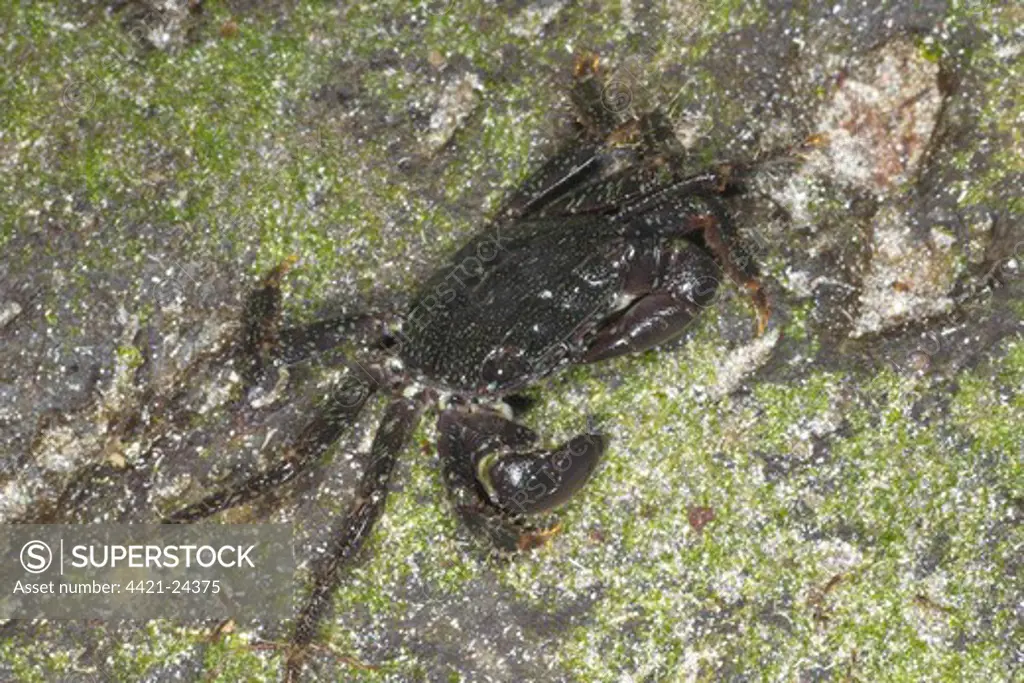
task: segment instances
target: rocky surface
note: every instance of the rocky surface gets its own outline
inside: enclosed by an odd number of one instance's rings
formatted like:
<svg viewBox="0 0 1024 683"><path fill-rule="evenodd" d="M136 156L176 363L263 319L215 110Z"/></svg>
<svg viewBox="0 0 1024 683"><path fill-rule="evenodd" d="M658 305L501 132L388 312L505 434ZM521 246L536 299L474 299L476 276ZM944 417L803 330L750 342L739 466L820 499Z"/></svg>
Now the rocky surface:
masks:
<svg viewBox="0 0 1024 683"><path fill-rule="evenodd" d="M775 311L771 332L755 340L748 302L729 286L683 338L662 351L563 373L536 388L527 423L555 442L597 415L613 439L610 452L587 491L558 513L564 528L548 548L510 562L496 561L473 544L448 511L428 419L400 465L387 511L363 557L341 586L310 675L327 680L1014 680L1023 668L1024 451L1024 222L1024 14L1011 5L909 1L820 4L704 2L379 3L315 6L286 2L135 1L123 3L6 4L0 15L0 84L0 522L147 521L274 460L339 374L329 361L295 367L254 404L246 399L232 357L242 298L264 272L290 254L300 260L286 283L286 315L295 321L366 309L399 311L415 283L489 216L503 195L557 147L573 123L566 93L575 53L595 49L613 75L606 99L622 115L658 105L666 112L695 169L798 150L799 160L765 164L735 208L738 223L764 273ZM0 678L23 680L277 680L283 652L252 643L287 639L289 624L91 623L11 621L2 626ZM354 487L378 408L313 473L216 521L294 521L299 560L309 560Z"/></svg>

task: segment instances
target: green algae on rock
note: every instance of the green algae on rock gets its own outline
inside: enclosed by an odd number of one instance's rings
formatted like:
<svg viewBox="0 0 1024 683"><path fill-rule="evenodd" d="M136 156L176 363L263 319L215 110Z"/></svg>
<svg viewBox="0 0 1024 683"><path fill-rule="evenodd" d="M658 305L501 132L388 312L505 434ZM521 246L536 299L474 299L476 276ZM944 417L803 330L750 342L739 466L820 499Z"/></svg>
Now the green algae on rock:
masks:
<svg viewBox="0 0 1024 683"><path fill-rule="evenodd" d="M760 233L783 331L766 360L726 373L750 337L746 307L728 290L681 342L661 352L567 373L545 386L531 420L567 435L587 405L614 435L610 455L585 495L564 510L565 529L548 549L507 565L486 560L449 518L434 456L411 453L397 473L395 494L360 567L339 590L319 667L322 677L350 680L562 680L802 678L1013 680L1020 632L1021 370L1021 99L1020 12L998 4L908 2L879 5L689 2L616 5L534 3L507 12L487 2L323 5L209 2L177 23L104 6L9 3L0 10L0 49L16 68L1 73L0 307L13 312L0 329L0 488L5 521L44 518L58 509L69 478L104 472L81 499L81 521L126 515L124 468L148 452L164 454L153 476L165 504L270 461L331 378L316 368L293 372L284 397L265 424L229 425L223 402L237 384L215 358L234 333L238 300L258 275L290 253L301 257L285 307L297 319L395 303L551 150L566 127L565 73L577 49L595 48L634 90L633 102L666 105L696 165L744 159L814 133L846 72L870 86L877 51L891 44L940 90L935 134L913 166L882 193L842 181L843 167L797 177L785 219L758 205L740 215L741 228ZM108 680L278 679L280 651L252 645L284 637L286 624L242 624L218 639L216 624L6 624L0 651L0 673L23 681L86 676ZM331 513L351 495L363 432L330 455L318 474L236 519L300 520L301 553L311 557ZM446 144L423 149L449 83L477 83L467 103L438 118ZM877 303L878 325L860 316L866 276ZM698 534L687 517L694 505L715 512ZM379 669L352 667L349 655Z"/></svg>

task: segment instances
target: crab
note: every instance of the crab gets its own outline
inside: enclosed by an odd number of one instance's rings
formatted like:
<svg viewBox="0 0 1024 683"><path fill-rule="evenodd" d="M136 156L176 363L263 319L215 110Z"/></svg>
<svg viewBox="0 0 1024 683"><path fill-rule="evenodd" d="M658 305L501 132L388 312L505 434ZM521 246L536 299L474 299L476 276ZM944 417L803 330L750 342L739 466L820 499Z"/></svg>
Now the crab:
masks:
<svg viewBox="0 0 1024 683"><path fill-rule="evenodd" d="M344 569L359 552L383 510L396 460L405 448L426 409L437 411L438 451L452 508L467 528L499 553L516 553L543 545L558 528L530 522L568 501L591 479L609 443L590 420L584 432L549 450L540 446L536 432L517 421L506 400L563 368L647 351L675 338L712 300L721 281L728 278L750 292L761 333L768 321L769 307L752 260L736 258L735 231L724 204L743 174L725 167L696 174L680 174L681 152L660 112L621 118L602 99L606 89L595 56L578 59L571 95L579 118L579 135L509 196L493 220L476 234L424 283L399 324L387 325L309 422L278 463L234 487L222 489L165 517L167 523L191 523L250 501L290 481L310 467L350 428L374 393L390 396L350 509L333 528L326 552L313 566L313 589L296 622L287 660L288 679L297 678ZM244 314L245 380L258 385L275 365L299 362L336 345L354 329L353 319L328 320L280 330L281 286L291 260L272 270L250 296Z"/></svg>

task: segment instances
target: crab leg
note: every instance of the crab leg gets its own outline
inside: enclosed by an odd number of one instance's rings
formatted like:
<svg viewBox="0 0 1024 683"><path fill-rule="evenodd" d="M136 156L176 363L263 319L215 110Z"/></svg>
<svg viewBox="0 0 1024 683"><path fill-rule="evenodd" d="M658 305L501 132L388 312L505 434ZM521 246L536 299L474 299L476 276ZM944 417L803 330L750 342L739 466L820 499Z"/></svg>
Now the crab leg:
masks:
<svg viewBox="0 0 1024 683"><path fill-rule="evenodd" d="M362 345L367 345L379 319L376 315L362 314L332 318L294 327L281 328L281 282L296 261L296 257L289 257L281 262L264 277L259 287L248 296L242 317L241 372L247 386L252 386L261 380L268 366L277 360L290 364L300 362L352 339Z"/></svg>
<svg viewBox="0 0 1024 683"><path fill-rule="evenodd" d="M720 211L715 211L689 217L690 225L702 232L704 241L708 249L716 258L726 273L733 282L747 290L754 306L757 319L757 334L763 334L767 329L771 312L771 307L762 285L756 274L756 268L752 259L746 253L734 254L729 244L727 230Z"/></svg>
<svg viewBox="0 0 1024 683"><path fill-rule="evenodd" d="M223 510L244 504L293 479L307 469L338 439L352 426L366 402L378 386L375 382L360 381L350 374L345 383L329 397L323 410L302 431L294 444L290 446L284 458L274 466L251 477L237 487L222 489L193 504L172 513L163 519L165 523L191 523L210 516Z"/></svg>
<svg viewBox="0 0 1024 683"><path fill-rule="evenodd" d="M367 539L375 523L383 511L388 491L388 484L398 456L416 429L423 406L423 397L396 399L388 405L370 451L370 461L362 475L355 500L344 518L332 529L326 552L313 565L313 589L296 623L287 664L287 680L295 680L301 670L306 650L315 637L317 630L331 603L331 594L339 583L341 570L354 558Z"/></svg>
<svg viewBox="0 0 1024 683"><path fill-rule="evenodd" d="M379 334L377 324L382 322L380 317L369 314L359 314L350 316L322 320L299 326L284 328L278 333L278 344L273 356L286 364L298 363L347 342L362 346L371 346Z"/></svg>
<svg viewBox="0 0 1024 683"><path fill-rule="evenodd" d="M221 489L202 500L170 514L164 519L164 523L191 523L236 506L244 504L293 479L306 470L353 425L366 402L382 382L383 374L376 366L365 367L354 362L352 372L327 400L321 412L308 423L280 462L268 469L254 475L237 487ZM242 318L242 374L246 385L251 386L264 378L267 367L275 360L295 363L339 344L357 324L375 320L373 316L365 315L331 319L293 328L280 329L281 281L297 260L290 256L272 269L248 297Z"/></svg>
<svg viewBox="0 0 1024 683"><path fill-rule="evenodd" d="M277 345L281 306L280 282L298 259L290 257L281 262L266 275L258 288L248 296L242 317L243 333L241 345L242 355L242 376L248 385L255 384L263 374L273 351Z"/></svg>
<svg viewBox="0 0 1024 683"><path fill-rule="evenodd" d="M629 118L632 101L632 93L630 88L621 83L606 83L598 55L594 53L585 53L577 56L574 68L574 82L570 94L579 122L587 134L596 139L603 139L609 136L623 121Z"/></svg>
<svg viewBox="0 0 1024 683"><path fill-rule="evenodd" d="M588 212L606 211L630 200L631 196L643 196L659 174L658 165L674 165L682 156L682 151L666 118L660 114L648 113L635 118L627 108L618 109L614 100L617 94L628 94L629 88L615 90L623 83L606 83L596 55L586 54L577 58L571 99L582 130L581 140L561 150L509 195L496 215L500 219L523 219L538 215L566 215ZM632 167L641 158L652 162L641 168Z"/></svg>
<svg viewBox="0 0 1024 683"><path fill-rule="evenodd" d="M547 162L527 180L506 200L497 214L501 219L522 219L541 212L559 199L569 195L582 186L599 178L613 166L616 155L602 145L589 145L581 148L571 148Z"/></svg>

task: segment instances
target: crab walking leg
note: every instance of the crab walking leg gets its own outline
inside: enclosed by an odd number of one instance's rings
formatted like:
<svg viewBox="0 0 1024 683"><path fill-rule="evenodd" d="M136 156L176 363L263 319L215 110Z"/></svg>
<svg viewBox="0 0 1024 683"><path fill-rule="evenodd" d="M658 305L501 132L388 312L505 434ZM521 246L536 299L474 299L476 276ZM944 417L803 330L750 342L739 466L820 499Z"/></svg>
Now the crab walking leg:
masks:
<svg viewBox="0 0 1024 683"><path fill-rule="evenodd" d="M354 503L339 524L332 529L326 552L315 563L313 569L313 590L297 620L287 664L288 680L295 680L301 670L306 649L314 639L319 626L331 603L331 594L339 583L341 570L353 559L364 544L384 508L390 479L398 456L404 448L418 424L424 401L422 397L396 399L388 405L371 447L370 461L361 478Z"/></svg>
<svg viewBox="0 0 1024 683"><path fill-rule="evenodd" d="M626 156L626 152L617 152L599 144L569 149L547 162L506 199L496 215L501 219L523 219L541 212L559 199L572 195L577 190L600 177L615 165L617 158Z"/></svg>
<svg viewBox="0 0 1024 683"><path fill-rule="evenodd" d="M250 385L255 384L263 374L277 344L281 313L281 281L297 260L296 257L289 257L272 269L263 279L259 287L249 294L242 314L242 375L246 383Z"/></svg>
<svg viewBox="0 0 1024 683"><path fill-rule="evenodd" d="M745 288L749 294L756 312L758 334L763 334L768 327L771 311L771 306L763 287L756 275L756 266L748 253L734 254L730 246L729 236L732 231L723 212L716 210L707 213L690 216L689 221L693 228L702 232L703 238L708 249L716 258L729 278L736 284Z"/></svg>
<svg viewBox="0 0 1024 683"><path fill-rule="evenodd" d="M523 219L539 216L565 216L585 213L596 214L613 211L622 206L643 199L664 182L664 172L659 166L672 163L674 151L670 143L663 140L666 126L657 116L649 115L625 123L611 132L606 140L567 149L547 162L506 199L497 215L501 219ZM704 174L688 179L689 184L716 189L724 182L717 174Z"/></svg>
<svg viewBox="0 0 1024 683"><path fill-rule="evenodd" d="M274 358L288 364L298 363L340 346L345 343L372 348L380 332L378 325L382 323L381 317L371 314L356 314L349 316L326 319L304 325L285 328L279 331L277 347L274 351Z"/></svg>
<svg viewBox="0 0 1024 683"><path fill-rule="evenodd" d="M251 477L237 487L221 489L202 500L170 514L164 519L164 523L191 523L210 516L224 510L244 504L293 479L307 469L339 438L352 426L368 399L378 387L376 383L349 375L344 383L328 398L322 411L308 423L282 460L272 467Z"/></svg>
<svg viewBox="0 0 1024 683"><path fill-rule="evenodd" d="M291 257L284 260L269 272L254 291L247 298L242 316L241 361L241 372L247 385L257 384L275 360L289 364L303 361L347 342L364 346L371 345L379 331L380 316L367 313L331 318L293 327L281 328L281 282L296 260Z"/></svg>
<svg viewBox="0 0 1024 683"><path fill-rule="evenodd" d="M630 109L631 90L623 81L606 83L597 55L590 53L578 56L570 95L582 132L579 142L561 150L509 195L496 215L500 219L522 219L539 214L563 215L612 209L631 200L630 189L637 197L645 195L645 175L657 171L655 159L667 163L682 156L682 150L667 118L657 113L647 113L635 118ZM634 168L643 158L655 162L648 167ZM651 186L652 176L646 183Z"/></svg>
<svg viewBox="0 0 1024 683"><path fill-rule="evenodd" d="M631 107L633 98L632 89L624 82L606 82L597 53L585 53L577 56L574 68L574 80L570 95L579 123L590 137L597 139L605 139L621 124L632 115Z"/></svg>

